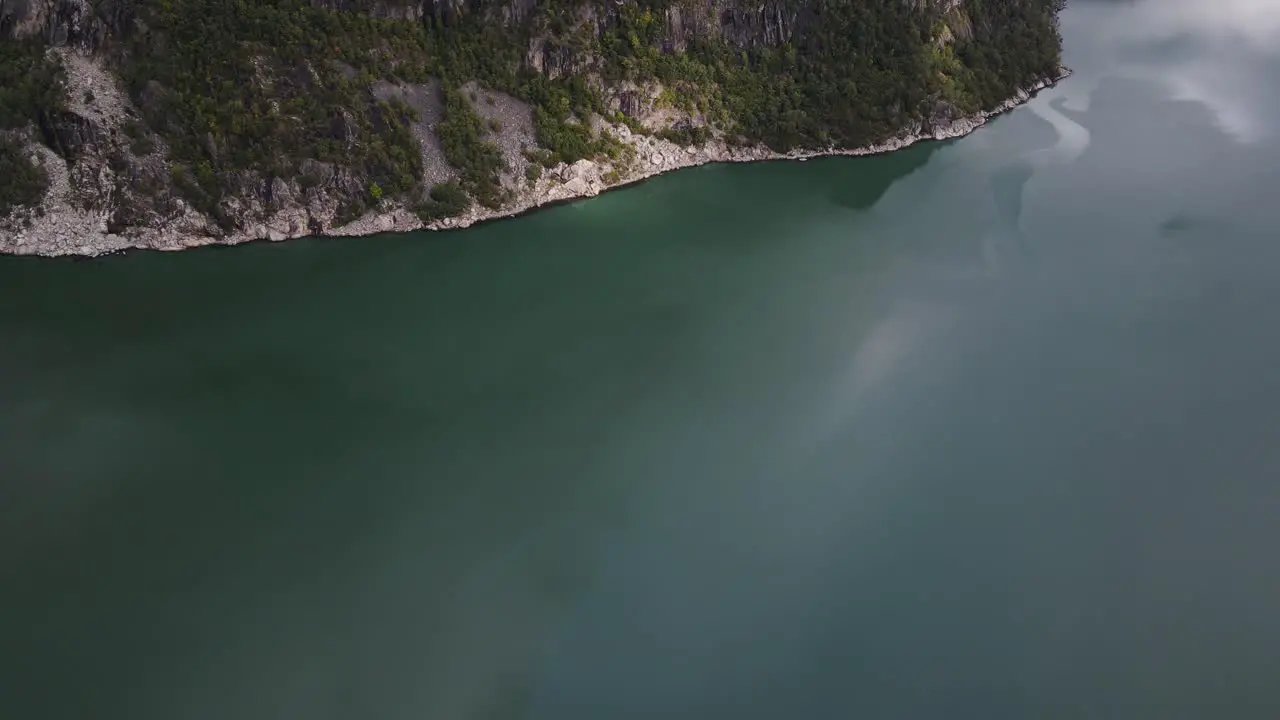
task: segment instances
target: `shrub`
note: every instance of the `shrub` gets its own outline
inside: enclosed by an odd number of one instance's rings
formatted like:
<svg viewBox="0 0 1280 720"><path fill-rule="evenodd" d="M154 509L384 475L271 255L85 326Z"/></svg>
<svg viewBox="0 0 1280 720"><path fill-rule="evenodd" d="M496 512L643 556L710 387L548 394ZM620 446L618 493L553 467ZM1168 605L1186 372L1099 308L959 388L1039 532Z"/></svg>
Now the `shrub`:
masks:
<svg viewBox="0 0 1280 720"><path fill-rule="evenodd" d="M48 117L63 107L64 70L53 56L46 55L43 46L34 42L6 40L0 43L0 129L19 128L37 120L42 116Z"/></svg>
<svg viewBox="0 0 1280 720"><path fill-rule="evenodd" d="M436 134L440 141L446 158L460 172L462 188L487 207L499 207L504 197L504 192L499 181L499 173L507 169L507 164L495 144L483 140L484 125L463 94L454 89L446 87L443 91L445 103L444 118L436 127Z"/></svg>
<svg viewBox="0 0 1280 720"><path fill-rule="evenodd" d="M429 193L428 199L418 204L415 209L419 217L425 225L438 220L459 215L467 210L470 206L471 202L465 190L458 183L442 183L434 186Z"/></svg>
<svg viewBox="0 0 1280 720"><path fill-rule="evenodd" d="M38 205L48 188L48 177L43 168L33 165L17 142L6 139L0 139L0 217L6 216L18 207Z"/></svg>

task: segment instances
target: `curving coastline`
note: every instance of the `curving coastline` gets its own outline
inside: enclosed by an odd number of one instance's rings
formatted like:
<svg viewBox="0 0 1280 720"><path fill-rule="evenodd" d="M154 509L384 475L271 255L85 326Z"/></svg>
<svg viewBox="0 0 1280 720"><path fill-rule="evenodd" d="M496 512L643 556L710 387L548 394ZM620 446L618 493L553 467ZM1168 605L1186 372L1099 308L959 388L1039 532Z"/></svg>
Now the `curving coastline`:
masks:
<svg viewBox="0 0 1280 720"><path fill-rule="evenodd" d="M576 199L591 197L672 171L715 163L790 161L829 156L864 156L898 151L920 142L955 139L972 133L993 118L1026 103L1038 93L1070 75L1070 69L1062 67L1056 77L1046 78L1022 90L994 109L968 116L935 118L909 126L898 136L878 145L849 149L797 150L781 153L762 147L731 147L716 138L700 146L684 146L652 136L632 134L626 127L599 122L600 130L612 133L636 151L634 161L622 167L581 160L571 165L561 164L547 170L535 184L518 188L512 201L496 211L475 205L459 216L424 225L413 210L396 202L347 223L317 229L305 204L284 209L242 231L221 235L199 232L208 226L205 218L189 208L165 228L135 228L128 234L107 233L105 217L65 202L70 182L50 150L42 160L51 171L52 187L41 210L24 228L0 233L0 254L51 256L97 256L135 249L173 251L211 245L232 245L261 240L280 241L314 236L353 237L384 233L465 228L486 221L508 218Z"/></svg>

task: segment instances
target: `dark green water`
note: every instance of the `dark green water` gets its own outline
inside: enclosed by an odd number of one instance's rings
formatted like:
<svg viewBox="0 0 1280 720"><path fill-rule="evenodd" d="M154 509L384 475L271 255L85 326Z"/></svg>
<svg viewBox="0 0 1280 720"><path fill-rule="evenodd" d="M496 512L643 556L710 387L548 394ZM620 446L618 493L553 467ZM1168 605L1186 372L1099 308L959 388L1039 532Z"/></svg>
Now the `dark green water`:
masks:
<svg viewBox="0 0 1280 720"><path fill-rule="evenodd" d="M969 138L878 158L696 169L590 201L459 233L301 242L79 261L0 258L0 713L4 718L586 720L641 718L1275 718L1280 711L1280 326L1270 317L1280 302L1280 145L1276 7L1267 0L1232 0L1216 7L1189 2L1077 5L1064 18L1072 79Z"/></svg>

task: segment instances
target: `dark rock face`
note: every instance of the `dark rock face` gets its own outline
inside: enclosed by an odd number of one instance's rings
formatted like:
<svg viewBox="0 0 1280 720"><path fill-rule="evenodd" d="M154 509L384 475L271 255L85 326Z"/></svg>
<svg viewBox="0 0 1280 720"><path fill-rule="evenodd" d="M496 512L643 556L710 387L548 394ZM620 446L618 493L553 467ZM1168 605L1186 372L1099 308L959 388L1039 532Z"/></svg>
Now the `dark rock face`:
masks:
<svg viewBox="0 0 1280 720"><path fill-rule="evenodd" d="M380 19L405 20L421 20L426 12L428 3L421 0L312 0L312 5L316 7L345 12L356 12Z"/></svg>
<svg viewBox="0 0 1280 720"><path fill-rule="evenodd" d="M45 18L48 12L48 3L38 0L0 0L0 40L8 41L32 36L38 34L43 28Z"/></svg>
<svg viewBox="0 0 1280 720"><path fill-rule="evenodd" d="M620 112L630 117L635 118L639 116L643 109L643 101L638 91L627 90L618 94L618 103Z"/></svg>
<svg viewBox="0 0 1280 720"><path fill-rule="evenodd" d="M105 138L105 130L89 119L70 111L62 111L49 116L40 118L39 128L46 145L63 157L73 162L91 148L102 145Z"/></svg>
<svg viewBox="0 0 1280 720"><path fill-rule="evenodd" d="M788 42L808 17L808 12L802 13L795 8L795 3L789 3L784 0L769 0L758 5L739 1L728 3L720 12L720 22L724 39L743 49L759 46L776 47Z"/></svg>
<svg viewBox="0 0 1280 720"><path fill-rule="evenodd" d="M662 10L669 33L667 41L671 52L681 52L691 39L702 38L722 39L744 49L765 46L778 46L790 40L811 14L805 3L783 0L673 0ZM311 0L315 6L341 11L361 13L380 18L408 20L434 18L446 25L454 24L465 15L476 14L508 26L520 25L534 14L539 0ZM590 8L592 14L606 21L614 15L619 7L635 0L585 0L580 5ZM80 2L84 0L0 0L13 3L36 2Z"/></svg>
<svg viewBox="0 0 1280 720"><path fill-rule="evenodd" d="M119 233L130 227L163 223L165 215L172 212L175 198L171 191L168 167L159 164L142 162L127 153L118 153L111 161L115 176L116 186L113 193L115 204L114 210L107 219L108 232Z"/></svg>
<svg viewBox="0 0 1280 720"><path fill-rule="evenodd" d="M582 51L570 44L547 38L535 38L531 43L525 61L528 67L553 79L586 74L595 69L599 63L599 58L590 53Z"/></svg>
<svg viewBox="0 0 1280 720"><path fill-rule="evenodd" d="M39 38L52 45L77 47L87 50L98 50L112 34L120 35L127 31L132 19L128 0L103 0L96 4L89 0L0 0L0 41Z"/></svg>
<svg viewBox="0 0 1280 720"><path fill-rule="evenodd" d="M761 2L751 2L747 0L707 0L703 2L681 3L668 8L665 13L667 36L664 46L668 52L683 52L691 40L703 38L717 38L742 49L779 46L787 42L809 17L807 9L787 0L765 0Z"/></svg>
<svg viewBox="0 0 1280 720"><path fill-rule="evenodd" d="M675 0L662 9L654 11L663 27L662 48L665 53L683 53L694 43L701 41L724 42L742 50L782 46L804 32L814 17L807 3L793 0ZM569 43L563 43L554 37L537 35L532 40L526 56L526 66L553 78L590 73L598 65L590 54ZM596 34L616 21L620 8L629 4L634 5L634 0L584 2L573 27L575 33L585 25ZM502 21L513 24L531 12L533 0L510 0L502 14ZM437 2L451 2L456 0L433 0Z"/></svg>
<svg viewBox="0 0 1280 720"><path fill-rule="evenodd" d="M467 12L480 5L479 0L423 0L423 6L425 13L447 26L454 24Z"/></svg>
<svg viewBox="0 0 1280 720"><path fill-rule="evenodd" d="M511 26L517 25L522 23L532 16L537 5L537 0L507 0L501 7L501 18L504 24Z"/></svg>
<svg viewBox="0 0 1280 720"><path fill-rule="evenodd" d="M946 127L964 115L955 105L940 100L936 102L928 115L922 121L922 132L929 135L935 127Z"/></svg>

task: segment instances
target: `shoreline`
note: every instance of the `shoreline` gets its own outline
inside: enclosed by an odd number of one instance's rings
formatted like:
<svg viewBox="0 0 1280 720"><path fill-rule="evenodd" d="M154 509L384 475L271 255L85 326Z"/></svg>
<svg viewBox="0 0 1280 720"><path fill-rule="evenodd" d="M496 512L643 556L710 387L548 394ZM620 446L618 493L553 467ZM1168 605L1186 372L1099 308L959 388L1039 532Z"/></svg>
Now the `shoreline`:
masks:
<svg viewBox="0 0 1280 720"><path fill-rule="evenodd" d="M381 234L399 234L407 232L445 233L464 230L474 226L522 218L541 211L593 198L612 192L640 185L665 175L681 171L716 165L741 165L762 164L883 155L905 150L918 144L959 140L980 129L992 120L1027 104L1041 92L1052 88L1072 74L1072 69L1064 67L1056 78L1039 82L1031 88L1021 90L1019 95L1007 100L995 109L957 119L956 124L971 122L974 126L955 134L910 136L875 145L857 148L818 150L795 150L782 153L771 151L762 156L755 156L759 148L748 149L749 156L707 160L642 173L606 187L597 193L578 195L549 200L516 210L486 211L474 219L452 225L446 224L459 218L454 218L408 230L382 230L350 235L328 232L317 235L308 235L293 239L316 238L355 238ZM263 238L246 242L267 241Z"/></svg>
<svg viewBox="0 0 1280 720"><path fill-rule="evenodd" d="M607 166L584 160L546 170L536 186L522 189L511 203L497 211L474 205L461 215L424 225L410 208L399 205L366 214L349 223L312 232L295 218L304 208L293 208L235 234L223 236L185 234L162 228L140 228L136 236L106 235L100 222L85 224L83 211L74 211L65 218L55 209L45 223L65 229L67 225L81 225L73 231L82 244L40 242L40 230L32 231L35 242L25 243L27 233L22 233L15 244L0 243L0 255L89 258L133 251L176 251L204 247L310 238L348 238L423 231L435 232L465 229L482 223L516 219L540 211L643 183L664 174L705 165L801 161L829 157L859 157L891 153L919 144L964 138L997 117L1028 103L1042 90L1050 88L1071 75L1071 70L1063 66L1055 78L1046 78L1021 90L992 110L951 119L946 124L927 128L923 122L880 144L854 148L777 152L761 147L729 147L717 139L700 146L683 146L651 136L633 136L624 128L605 126L634 148L639 168L630 169L619 182L604 182Z"/></svg>

